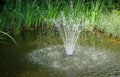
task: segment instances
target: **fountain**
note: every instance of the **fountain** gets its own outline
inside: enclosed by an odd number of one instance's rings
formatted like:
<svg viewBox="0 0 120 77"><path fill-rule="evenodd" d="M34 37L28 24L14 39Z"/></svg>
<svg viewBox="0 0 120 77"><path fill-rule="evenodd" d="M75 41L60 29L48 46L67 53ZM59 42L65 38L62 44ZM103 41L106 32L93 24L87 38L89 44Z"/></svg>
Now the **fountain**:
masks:
<svg viewBox="0 0 120 77"><path fill-rule="evenodd" d="M61 15L61 16L56 19L52 19L53 22L55 26L58 30L63 41L64 45L48 45L44 47L41 47L36 49L31 52L29 52L27 56L29 61L33 64L44 68L47 69L47 72L53 70L51 69L56 70L51 72L55 72L53 75L58 71L58 74L56 74L60 76L57 77L61 77L59 74L60 72L64 72L60 75L63 75L65 77L98 77L101 73L102 75L104 70L105 74L107 70L111 69L111 68L113 64L112 62L115 61L116 57L113 51L112 51L108 49L104 49L102 45L102 47L98 47L94 45L93 46L81 45L76 46L76 43L80 33L82 30L82 26L86 25L87 22L86 21L83 25L83 22L81 22L80 18L79 18L74 14L73 9L72 10L69 14L70 15L66 15L62 10ZM59 40L54 37L47 37L51 39L49 40L53 40L54 38L54 42L56 39L57 43ZM43 38L45 43L48 43L49 39L44 39L44 37L40 37ZM40 45L44 44L43 43L43 40L40 40ZM40 72L44 72L44 70L42 69L40 69ZM75 51L74 54L73 56L73 51ZM86 37L82 38L80 39L86 39L84 38ZM95 40L95 41L100 42L100 41ZM109 77L107 76L105 75L105 77ZM89 38L89 37L87 38L88 40ZM65 49L66 51L66 52L64 51ZM66 53L67 55L67 56L65 55ZM89 40L87 41L90 42ZM68 57L71 56L73 57ZM52 76L47 76L50 77ZM99 36L98 38L100 38ZM110 65L110 69L109 67ZM71 6L72 8L72 5ZM102 68L104 69L101 69Z"/></svg>
<svg viewBox="0 0 120 77"><path fill-rule="evenodd" d="M58 30L60 33L60 35L62 38L64 45L48 45L44 47L40 47L30 52L29 52L27 56L29 61L33 64L44 68L48 70L46 71L51 71L51 68L52 69L56 70L51 72L56 72L57 69L58 73L59 77L62 77L59 75L60 71L61 72L63 72L61 75L63 75L65 77L99 77L97 76L104 73L100 71L105 71L105 74L108 69L109 71L109 65L111 70L111 66L113 64L112 61L114 61L116 56L115 56L114 52L108 49L104 49L103 47L98 47L92 46L94 47L88 46L81 46L83 45L76 46L76 43L80 33L82 31L82 27L83 25L79 19L79 18L76 17L75 18L73 13L70 13L68 17L65 16L64 12L61 12L61 17L58 19L53 19L52 21L54 22L55 26ZM45 42L46 44L50 40L52 41L53 40L58 42L59 40L54 37L47 37L51 39L45 39L43 38L45 37L40 37L44 39L45 40L40 40L40 45L41 45ZM40 69L40 72L44 72L44 70L42 69ZM73 51L75 51L74 54L73 56ZM84 38L86 37L82 38L80 39L86 39ZM68 56L72 56L73 57L68 57ZM66 72L66 76L64 75ZM89 37L87 38L88 40L89 38ZM99 42L96 40L95 40L95 41ZM66 50L66 52L63 51ZM67 55L67 56L65 55L66 53ZM103 69L100 68L103 67ZM90 42L89 40L87 41ZM55 76L54 73L53 75ZM49 75L48 77L50 77ZM107 77L106 75L105 77Z"/></svg>
<svg viewBox="0 0 120 77"><path fill-rule="evenodd" d="M58 19L53 20L54 23L56 28L57 28L60 34L60 35L62 38L66 52L67 55L73 55L73 53L77 40L82 29L82 25L79 18L75 17L74 18L73 9L72 11L68 16L68 17L65 16L63 10L61 13L61 17ZM72 8L72 5L71 6Z"/></svg>

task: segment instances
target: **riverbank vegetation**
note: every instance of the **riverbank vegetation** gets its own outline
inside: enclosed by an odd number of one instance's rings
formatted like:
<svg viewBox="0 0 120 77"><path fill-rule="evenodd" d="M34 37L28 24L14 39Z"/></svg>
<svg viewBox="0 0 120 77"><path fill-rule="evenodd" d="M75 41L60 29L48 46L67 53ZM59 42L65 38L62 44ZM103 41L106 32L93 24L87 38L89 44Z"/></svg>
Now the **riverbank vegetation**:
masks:
<svg viewBox="0 0 120 77"><path fill-rule="evenodd" d="M2 31L0 31L0 43L3 44L7 44L7 42L5 42L9 39L6 38L8 38L14 42L16 45L17 43L12 36L9 35L9 34Z"/></svg>
<svg viewBox="0 0 120 77"><path fill-rule="evenodd" d="M57 19L60 17L61 13L62 10L67 18L69 14L69 13L73 13L75 18L76 17L80 19L78 20L83 23L81 24L83 25L85 30L92 31L92 32L95 31L103 32L109 35L111 35L115 37L120 37L120 2L119 0L113 1L115 0L6 0L0 16L0 31L8 32L8 31L15 34L19 34L21 31L26 30L33 30L39 28L41 29L46 28L53 28L54 24L52 21L53 19Z"/></svg>

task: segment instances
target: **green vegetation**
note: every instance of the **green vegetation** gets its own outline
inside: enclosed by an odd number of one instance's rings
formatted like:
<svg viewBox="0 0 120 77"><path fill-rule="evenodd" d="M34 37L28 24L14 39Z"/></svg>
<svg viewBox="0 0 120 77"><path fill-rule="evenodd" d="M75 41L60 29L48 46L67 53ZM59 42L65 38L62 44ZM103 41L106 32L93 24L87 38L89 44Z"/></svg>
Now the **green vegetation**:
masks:
<svg viewBox="0 0 120 77"><path fill-rule="evenodd" d="M6 2L3 8L3 10L0 16L0 30L3 31L8 31L12 32L16 34L20 33L23 29L28 30L32 29L31 28L35 29L39 27L40 28L49 28L53 27L53 22L51 22L51 20L60 18L61 12L62 10L67 18L71 12L72 14L73 12L74 16L75 17L79 18L79 19L82 23L85 29L92 31L95 29L102 32L105 32L110 35L117 36L119 37L120 35L120 10L119 12L120 5L119 7L120 3L119 0L115 2L112 0L74 0L6 0Z"/></svg>
<svg viewBox="0 0 120 77"><path fill-rule="evenodd" d="M4 44L8 44L4 41L6 38L5 36L9 37L16 45L17 43L9 34L2 31L0 31L0 43Z"/></svg>
<svg viewBox="0 0 120 77"><path fill-rule="evenodd" d="M111 35L115 37L117 36L120 37L120 11L114 10L112 10L112 12L106 15L107 14L101 14L101 16L99 20L99 23L97 27L103 32L108 33L106 34Z"/></svg>

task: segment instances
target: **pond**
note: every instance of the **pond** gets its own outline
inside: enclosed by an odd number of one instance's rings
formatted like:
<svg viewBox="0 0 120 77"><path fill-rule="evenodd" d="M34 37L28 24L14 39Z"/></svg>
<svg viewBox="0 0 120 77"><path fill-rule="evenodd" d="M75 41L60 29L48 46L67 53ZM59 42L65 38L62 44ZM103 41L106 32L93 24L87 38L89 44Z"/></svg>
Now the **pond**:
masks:
<svg viewBox="0 0 120 77"><path fill-rule="evenodd" d="M19 35L15 36L16 41L19 43L16 45L13 44L9 45L0 46L0 77L120 77L120 42L116 40L99 33L94 33L94 34L87 32L82 32L80 35L75 48L72 56L68 56L66 55L62 40L61 39L59 36L59 33L49 32L50 33L45 32L33 31L29 31L27 32L23 32Z"/></svg>

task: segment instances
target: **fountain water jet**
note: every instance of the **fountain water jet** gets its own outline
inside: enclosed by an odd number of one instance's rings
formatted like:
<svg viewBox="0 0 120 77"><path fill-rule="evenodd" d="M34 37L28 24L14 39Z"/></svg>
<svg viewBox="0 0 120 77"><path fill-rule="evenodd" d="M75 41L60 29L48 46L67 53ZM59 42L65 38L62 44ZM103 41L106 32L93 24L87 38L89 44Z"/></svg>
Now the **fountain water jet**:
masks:
<svg viewBox="0 0 120 77"><path fill-rule="evenodd" d="M60 35L62 38L66 52L67 55L73 55L73 53L77 40L79 36L79 32L80 33L82 29L82 25L81 24L80 19L74 16L73 12L70 13L68 17L65 17L64 13L62 11L61 14L62 17L58 19L54 20L53 21L55 25L55 26L58 30L60 34Z"/></svg>

